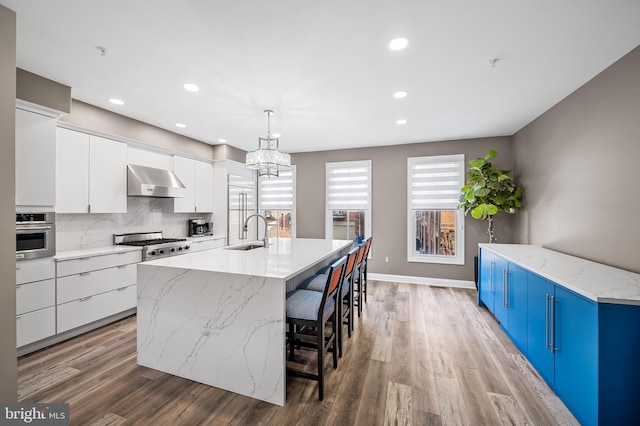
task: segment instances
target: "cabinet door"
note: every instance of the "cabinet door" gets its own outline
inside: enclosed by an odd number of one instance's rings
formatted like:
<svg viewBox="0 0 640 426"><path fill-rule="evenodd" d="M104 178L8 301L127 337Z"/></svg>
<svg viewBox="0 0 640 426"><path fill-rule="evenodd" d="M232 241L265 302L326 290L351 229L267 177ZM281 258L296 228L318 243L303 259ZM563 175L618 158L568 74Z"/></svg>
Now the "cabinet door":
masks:
<svg viewBox="0 0 640 426"><path fill-rule="evenodd" d="M479 293L480 301L485 304L489 311L493 313L494 311L494 290L493 285L494 263L494 256L491 252L481 249L479 263Z"/></svg>
<svg viewBox="0 0 640 426"><path fill-rule="evenodd" d="M133 164L163 169L167 170L171 170L173 161L172 156L170 155L128 146L127 148L128 164Z"/></svg>
<svg viewBox="0 0 640 426"><path fill-rule="evenodd" d="M90 177L89 181L90 209L90 213L126 213L127 207L127 174L126 170L127 160L127 144L104 138L90 135Z"/></svg>
<svg viewBox="0 0 640 426"><path fill-rule="evenodd" d="M598 331L597 304L582 297L560 286L555 287L555 331L554 335L555 345L555 389L567 406L576 416L579 421L584 424L597 424L598 414L597 410L598 402Z"/></svg>
<svg viewBox="0 0 640 426"><path fill-rule="evenodd" d="M55 202L55 169L56 119L35 113L17 109L16 114L15 141L16 192L15 205L30 206L53 206Z"/></svg>
<svg viewBox="0 0 640 426"><path fill-rule="evenodd" d="M496 255L494 258L493 285L495 302L494 303L494 314L497 319L505 329L509 328L508 296L506 286L507 288L508 261Z"/></svg>
<svg viewBox="0 0 640 426"><path fill-rule="evenodd" d="M213 212L213 168L212 164L200 161L196 161L195 164L196 176L195 207L195 211L199 213L206 213Z"/></svg>
<svg viewBox="0 0 640 426"><path fill-rule="evenodd" d="M555 287L553 283L532 273L527 273L527 280L528 285L527 290L528 323L527 340L527 356L530 361L537 370L550 385L553 386L555 374L554 363L554 356L549 347L551 336L551 298L555 295L554 290Z"/></svg>
<svg viewBox="0 0 640 426"><path fill-rule="evenodd" d="M195 212L196 192L196 169L195 165L196 161L188 158L178 156L174 156L173 170L180 180L185 186L187 190L187 196L185 197L174 199L174 212L191 213Z"/></svg>
<svg viewBox="0 0 640 426"><path fill-rule="evenodd" d="M527 302L527 271L519 266L509 262L508 266L507 285L507 304L509 312L509 318L508 331L517 347L526 355L527 353L527 315L528 311Z"/></svg>
<svg viewBox="0 0 640 426"><path fill-rule="evenodd" d="M89 213L89 135L83 133L57 127L56 140L56 193L55 212L60 213Z"/></svg>

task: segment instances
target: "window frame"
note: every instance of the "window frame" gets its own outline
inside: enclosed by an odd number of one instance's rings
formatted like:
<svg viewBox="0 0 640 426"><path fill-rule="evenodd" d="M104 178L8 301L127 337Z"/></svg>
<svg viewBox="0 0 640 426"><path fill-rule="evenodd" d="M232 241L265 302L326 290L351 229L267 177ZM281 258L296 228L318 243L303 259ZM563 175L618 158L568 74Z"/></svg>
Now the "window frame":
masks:
<svg viewBox="0 0 640 426"><path fill-rule="evenodd" d="M364 226L364 239L371 237L372 211L372 160L357 160L359 161L327 162L325 165L325 239L333 239L333 210L344 210L348 213L349 212L365 211ZM329 205L330 186L329 183L330 170L342 168L362 168L367 167L367 205L365 209L359 206L353 206L353 208L343 208L339 207L335 208Z"/></svg>
<svg viewBox="0 0 640 426"><path fill-rule="evenodd" d="M412 166L416 164L433 164L445 162L457 162L460 179L460 189L465 184L465 163L464 154L452 154L450 155L445 155L414 157L407 157L407 261L413 263L428 263L458 265L465 265L465 217L463 209L457 208L457 196L455 206L452 204L446 204L441 208L437 209L433 208L412 209ZM416 211L456 211L455 244L456 256L449 256L430 254L419 254L415 253L416 239Z"/></svg>
<svg viewBox="0 0 640 426"><path fill-rule="evenodd" d="M266 211L276 211L278 212L291 211L291 238L296 238L296 226L297 222L296 217L296 188L297 190L296 182L297 178L296 176L297 170L296 165L291 165L292 179L292 187L293 185L292 194L292 209L283 209L263 208L262 203L262 180L266 177L258 177L258 197L257 195L258 203L258 213L266 217L265 214ZM278 236L274 238L287 238Z"/></svg>

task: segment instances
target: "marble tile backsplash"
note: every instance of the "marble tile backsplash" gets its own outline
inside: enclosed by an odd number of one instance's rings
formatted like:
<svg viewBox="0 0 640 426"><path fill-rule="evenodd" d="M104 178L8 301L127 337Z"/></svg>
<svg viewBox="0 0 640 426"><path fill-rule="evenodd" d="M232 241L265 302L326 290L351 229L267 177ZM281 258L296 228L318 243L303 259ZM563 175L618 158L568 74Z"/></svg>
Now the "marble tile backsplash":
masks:
<svg viewBox="0 0 640 426"><path fill-rule="evenodd" d="M161 198L128 197L127 213L117 214L56 214L56 252L102 247L113 245L113 234L119 234L135 232L151 232L162 231L165 237L174 238L181 238L188 237L188 219L199 218L212 221L212 214L192 213L173 213L173 199ZM214 231L218 228L214 225Z"/></svg>

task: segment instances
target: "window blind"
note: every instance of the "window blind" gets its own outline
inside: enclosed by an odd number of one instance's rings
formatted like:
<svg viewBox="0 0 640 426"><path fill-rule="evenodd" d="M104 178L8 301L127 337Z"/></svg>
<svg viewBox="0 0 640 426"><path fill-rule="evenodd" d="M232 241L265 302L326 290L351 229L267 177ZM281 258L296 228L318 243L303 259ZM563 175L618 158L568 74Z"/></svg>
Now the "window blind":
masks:
<svg viewBox="0 0 640 426"><path fill-rule="evenodd" d="M410 206L410 210L442 210L457 209L460 190L464 184L464 154L455 155L420 157L408 158L408 179Z"/></svg>
<svg viewBox="0 0 640 426"><path fill-rule="evenodd" d="M370 207L370 187L371 161L354 162L327 163L326 167L327 185L327 209L332 210L368 210Z"/></svg>
<svg viewBox="0 0 640 426"><path fill-rule="evenodd" d="M260 178L260 186L259 205L261 211L270 210L294 210L295 182L295 168L285 170L281 170L278 177L268 177L264 176Z"/></svg>

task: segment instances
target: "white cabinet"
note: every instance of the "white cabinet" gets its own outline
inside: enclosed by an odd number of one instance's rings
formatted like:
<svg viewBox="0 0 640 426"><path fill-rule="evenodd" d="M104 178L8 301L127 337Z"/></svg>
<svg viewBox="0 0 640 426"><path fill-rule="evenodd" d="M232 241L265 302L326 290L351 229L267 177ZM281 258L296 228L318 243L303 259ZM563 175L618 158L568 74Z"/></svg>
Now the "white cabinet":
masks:
<svg viewBox="0 0 640 426"><path fill-rule="evenodd" d="M179 198L174 199L174 212L194 213L208 213L213 212L213 168L212 164L179 156L174 156L173 170L187 189L187 197Z"/></svg>
<svg viewBox="0 0 640 426"><path fill-rule="evenodd" d="M141 260L141 251L130 251L57 261L57 332L62 333L94 322L136 307L136 295L137 265Z"/></svg>
<svg viewBox="0 0 640 426"><path fill-rule="evenodd" d="M193 252L206 250L224 247L226 244L226 238L222 237L213 239L214 238L201 237L200 239L195 237L191 239L191 245L190 252Z"/></svg>
<svg viewBox="0 0 640 426"><path fill-rule="evenodd" d="M126 213L127 209L127 147L125 143L117 142L112 140L90 135L90 149L89 170L90 174L89 187L90 213Z"/></svg>
<svg viewBox="0 0 640 426"><path fill-rule="evenodd" d="M53 206L55 202L55 160L56 119L51 117L23 110L17 108L16 113L15 153L16 169L15 177L16 193L15 203L19 206Z"/></svg>
<svg viewBox="0 0 640 426"><path fill-rule="evenodd" d="M127 144L96 136L58 127L56 143L56 213L126 213L127 203L126 182Z"/></svg>
<svg viewBox="0 0 640 426"><path fill-rule="evenodd" d="M90 138L88 134L57 127L56 144L56 196L55 209L57 213L89 213L89 154Z"/></svg>
<svg viewBox="0 0 640 426"><path fill-rule="evenodd" d="M17 347L21 347L56 334L55 322L55 265L52 257L44 259L24 260L16 263L16 319Z"/></svg>

